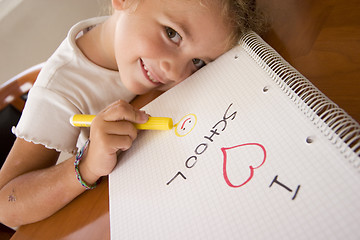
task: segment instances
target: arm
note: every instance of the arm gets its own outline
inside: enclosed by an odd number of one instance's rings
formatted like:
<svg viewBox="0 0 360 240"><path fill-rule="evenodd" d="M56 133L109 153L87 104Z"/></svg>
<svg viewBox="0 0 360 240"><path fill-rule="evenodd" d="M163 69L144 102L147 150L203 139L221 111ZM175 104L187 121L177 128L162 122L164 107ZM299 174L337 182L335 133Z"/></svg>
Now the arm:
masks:
<svg viewBox="0 0 360 240"><path fill-rule="evenodd" d="M34 144L21 139L17 139L1 171L0 178L0 221L9 226L17 226L37 221L46 218L64 206L79 194L84 191L78 184L74 175L74 168L72 158L58 165L55 165L59 153L54 150L47 149L42 145Z"/></svg>
<svg viewBox="0 0 360 240"><path fill-rule="evenodd" d="M21 139L17 139L0 173L0 221L9 226L17 226L41 220L51 215L60 209L84 191L85 189L77 180L75 176L74 164L75 156L55 166L59 154L54 150L47 149L43 146L27 142ZM117 152L120 150L124 151L130 147L137 134L137 129L129 122L143 123L147 121L147 115L144 113L135 109L127 103L122 101L117 101L105 109L94 119L90 132L90 142L88 150L84 157L80 162L79 169L83 180L90 185L94 183L102 176L108 175L116 165L117 161Z"/></svg>

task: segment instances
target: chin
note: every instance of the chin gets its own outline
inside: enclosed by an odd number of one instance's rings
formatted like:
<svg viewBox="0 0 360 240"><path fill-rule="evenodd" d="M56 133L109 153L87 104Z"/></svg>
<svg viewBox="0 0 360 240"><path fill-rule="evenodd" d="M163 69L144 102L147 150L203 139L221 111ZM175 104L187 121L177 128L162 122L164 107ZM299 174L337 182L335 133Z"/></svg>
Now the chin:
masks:
<svg viewBox="0 0 360 240"><path fill-rule="evenodd" d="M162 85L164 86L161 86L155 89L161 91L166 91L174 87L175 86L177 85L170 85L172 86L166 85Z"/></svg>
<svg viewBox="0 0 360 240"><path fill-rule="evenodd" d="M131 88L130 90L133 94L140 95L144 94L152 90L152 89L145 88L133 87L135 88Z"/></svg>

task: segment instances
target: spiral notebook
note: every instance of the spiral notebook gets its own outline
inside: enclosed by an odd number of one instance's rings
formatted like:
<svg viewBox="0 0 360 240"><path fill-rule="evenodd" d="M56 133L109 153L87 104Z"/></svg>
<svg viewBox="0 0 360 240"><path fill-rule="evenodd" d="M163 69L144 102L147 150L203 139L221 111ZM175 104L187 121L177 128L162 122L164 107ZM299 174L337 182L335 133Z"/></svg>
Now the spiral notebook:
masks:
<svg viewBox="0 0 360 240"><path fill-rule="evenodd" d="M109 178L111 239L360 239L360 175L359 171L360 157L360 125L325 96L258 36L254 32L243 36L240 44L143 108L153 116L172 117L175 127L168 131L144 131L140 133L132 148L119 156L119 162Z"/></svg>

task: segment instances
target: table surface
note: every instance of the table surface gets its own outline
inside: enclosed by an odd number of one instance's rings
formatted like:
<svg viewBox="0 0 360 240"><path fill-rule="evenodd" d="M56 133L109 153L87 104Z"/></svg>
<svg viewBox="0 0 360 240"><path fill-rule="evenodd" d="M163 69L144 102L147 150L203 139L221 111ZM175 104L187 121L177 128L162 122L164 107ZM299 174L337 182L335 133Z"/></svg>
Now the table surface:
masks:
<svg viewBox="0 0 360 240"><path fill-rule="evenodd" d="M269 17L272 23L270 28L263 38L291 64L332 100L347 112L360 123L360 4L358 0L350 0L346 1L338 0L319 1L303 0L258 0L258 5ZM110 239L109 201L108 190L108 178L104 177L96 189L83 193L54 215L42 221L20 227L13 236L12 240L43 239ZM139 108L159 93L155 93L138 100L133 104Z"/></svg>

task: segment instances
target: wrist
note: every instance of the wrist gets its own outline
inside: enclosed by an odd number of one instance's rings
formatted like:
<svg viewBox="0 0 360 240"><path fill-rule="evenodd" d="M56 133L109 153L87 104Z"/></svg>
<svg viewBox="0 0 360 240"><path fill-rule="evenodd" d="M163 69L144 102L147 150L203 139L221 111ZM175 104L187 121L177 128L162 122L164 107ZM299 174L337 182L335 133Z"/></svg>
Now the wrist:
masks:
<svg viewBox="0 0 360 240"><path fill-rule="evenodd" d="M80 150L77 154L75 160L74 164L75 168L75 173L76 177L79 182L86 190L93 189L95 188L100 180L98 176L93 175L87 166L85 161L84 161L86 156L87 150L91 140L87 140L83 147Z"/></svg>

